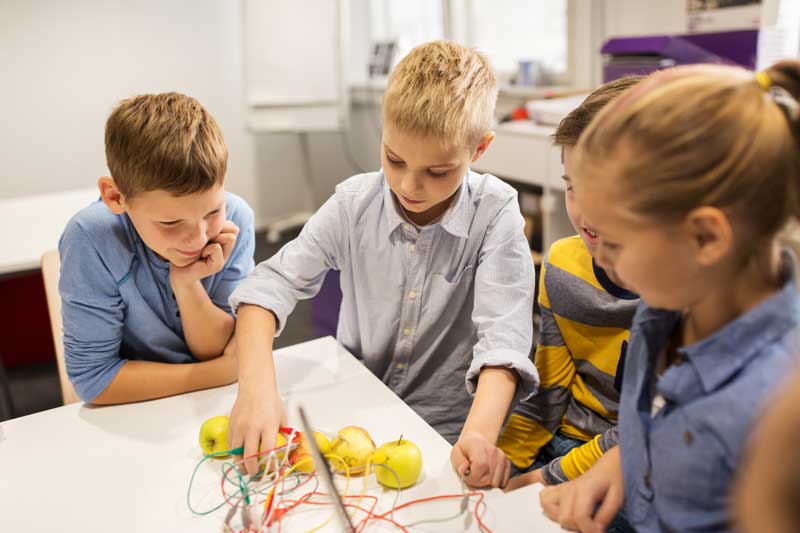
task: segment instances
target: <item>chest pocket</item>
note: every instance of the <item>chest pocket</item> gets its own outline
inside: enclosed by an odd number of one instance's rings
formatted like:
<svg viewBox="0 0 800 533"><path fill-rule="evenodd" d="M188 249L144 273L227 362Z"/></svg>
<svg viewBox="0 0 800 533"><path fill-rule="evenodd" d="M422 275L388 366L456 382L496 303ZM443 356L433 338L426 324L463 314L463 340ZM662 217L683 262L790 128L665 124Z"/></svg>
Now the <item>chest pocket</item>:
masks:
<svg viewBox="0 0 800 533"><path fill-rule="evenodd" d="M474 291L474 270L472 266L468 266L448 274L435 273L430 276L426 306L423 312L433 316L454 318L463 314L459 312L465 305L472 306Z"/></svg>
<svg viewBox="0 0 800 533"><path fill-rule="evenodd" d="M652 477L657 481L655 503L662 520L668 517L687 521L683 523L666 523L669 527L681 530L692 524L710 529L722 528L727 520L728 500L728 490L732 476L726 451L715 436L706 428L697 426L680 408L669 413L651 437Z"/></svg>

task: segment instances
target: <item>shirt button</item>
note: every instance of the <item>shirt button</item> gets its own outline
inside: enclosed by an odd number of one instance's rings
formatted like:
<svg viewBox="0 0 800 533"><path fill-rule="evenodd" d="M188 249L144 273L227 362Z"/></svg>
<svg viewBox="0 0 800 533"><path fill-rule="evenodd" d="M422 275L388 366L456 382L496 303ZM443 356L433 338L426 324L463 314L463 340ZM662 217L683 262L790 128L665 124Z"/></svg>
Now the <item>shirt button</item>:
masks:
<svg viewBox="0 0 800 533"><path fill-rule="evenodd" d="M407 336L411 334L412 332L411 328L404 328L403 330L403 334Z"/></svg>
<svg viewBox="0 0 800 533"><path fill-rule="evenodd" d="M396 366L396 367L398 370L402 370L407 366L403 363L398 363Z"/></svg>
<svg viewBox="0 0 800 533"><path fill-rule="evenodd" d="M693 441L693 434L689 431L685 431L683 435L684 440L687 445L691 445Z"/></svg>
<svg viewBox="0 0 800 533"><path fill-rule="evenodd" d="M408 224L404 224L403 226L404 230L409 231L410 231L411 228L410 227Z"/></svg>
<svg viewBox="0 0 800 533"><path fill-rule="evenodd" d="M410 252L414 253L416 248L414 244L411 244L409 247Z"/></svg>
<svg viewBox="0 0 800 533"><path fill-rule="evenodd" d="M413 300L416 298L417 294L415 290L410 290L408 294L409 299Z"/></svg>

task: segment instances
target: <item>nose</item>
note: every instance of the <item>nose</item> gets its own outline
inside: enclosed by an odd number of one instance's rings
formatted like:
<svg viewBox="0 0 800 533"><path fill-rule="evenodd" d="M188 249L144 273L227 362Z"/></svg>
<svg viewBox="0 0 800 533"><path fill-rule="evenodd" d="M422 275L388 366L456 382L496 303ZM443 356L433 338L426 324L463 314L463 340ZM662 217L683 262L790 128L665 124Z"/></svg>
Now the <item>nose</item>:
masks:
<svg viewBox="0 0 800 533"><path fill-rule="evenodd" d="M418 191L422 188L422 181L412 172L406 172L403 177L401 181L400 186L401 192L409 194L413 196Z"/></svg>
<svg viewBox="0 0 800 533"><path fill-rule="evenodd" d="M184 242L183 246L185 246L187 250L197 250L203 248L208 241L207 232L207 224L205 220L201 220L192 226L184 237Z"/></svg>

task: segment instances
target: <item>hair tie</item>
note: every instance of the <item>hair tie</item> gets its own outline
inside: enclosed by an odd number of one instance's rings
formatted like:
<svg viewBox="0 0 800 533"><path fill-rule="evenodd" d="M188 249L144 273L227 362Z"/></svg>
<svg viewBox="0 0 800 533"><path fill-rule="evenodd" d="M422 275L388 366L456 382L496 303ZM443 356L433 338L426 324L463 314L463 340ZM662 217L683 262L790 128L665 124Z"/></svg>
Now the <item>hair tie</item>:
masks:
<svg viewBox="0 0 800 533"><path fill-rule="evenodd" d="M771 78L767 72L763 71L760 71L755 74L755 80L760 87L764 91L768 91L772 87L773 83Z"/></svg>

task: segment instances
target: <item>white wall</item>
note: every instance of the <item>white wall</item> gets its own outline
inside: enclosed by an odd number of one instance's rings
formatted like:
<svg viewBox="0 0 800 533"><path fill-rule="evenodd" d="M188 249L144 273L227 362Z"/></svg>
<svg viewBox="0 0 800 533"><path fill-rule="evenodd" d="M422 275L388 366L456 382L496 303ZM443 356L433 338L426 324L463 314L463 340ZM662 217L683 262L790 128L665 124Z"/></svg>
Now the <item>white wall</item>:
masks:
<svg viewBox="0 0 800 533"><path fill-rule="evenodd" d="M607 37L639 36L644 35L686 33L687 29L686 0L605 0L606 7L605 26L605 33Z"/></svg>
<svg viewBox="0 0 800 533"><path fill-rule="evenodd" d="M90 186L107 171L102 137L106 117L119 100L134 94L175 90L195 96L215 117L223 129L230 153L227 188L247 198L258 212L259 197L255 172L255 142L245 130L242 80L240 3L234 0L195 1L191 0L0 0L0 63L2 70L0 89L0 147L2 154L0 198Z"/></svg>
<svg viewBox="0 0 800 533"><path fill-rule="evenodd" d="M0 198L90 186L107 171L103 149L103 126L108 113L118 100L136 93L175 90L196 96L221 124L231 153L226 187L249 200L260 224L303 210L316 209L331 193L336 183L358 171L343 153L344 135L335 133L310 134L312 189L305 173L298 136L291 134L251 134L246 131L243 78L241 2L235 0L0 0L0 118ZM593 28L595 44L608 36L685 31L685 2L676 0L591 0L600 4L579 22L583 32ZM350 132L345 135L357 164L366 170L375 170L379 164L380 117L378 105L367 105L362 101L354 103ZM351 0L351 80L364 82L362 66L366 63L368 13L366 0ZM599 60L589 61L586 57L595 46L584 46L580 63L585 70L598 70L594 76L581 76L588 81L599 74Z"/></svg>

